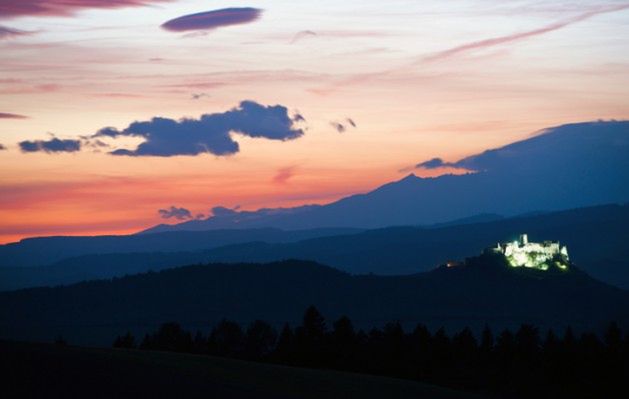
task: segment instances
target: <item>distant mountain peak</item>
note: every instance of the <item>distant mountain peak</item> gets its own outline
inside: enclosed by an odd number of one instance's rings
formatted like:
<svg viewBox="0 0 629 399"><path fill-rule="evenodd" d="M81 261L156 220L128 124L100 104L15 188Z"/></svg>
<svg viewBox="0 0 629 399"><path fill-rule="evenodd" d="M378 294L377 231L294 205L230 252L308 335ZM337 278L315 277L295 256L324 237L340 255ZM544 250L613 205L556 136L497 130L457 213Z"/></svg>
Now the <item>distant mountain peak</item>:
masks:
<svg viewBox="0 0 629 399"><path fill-rule="evenodd" d="M489 149L453 162L445 162L434 157L436 165L448 166L475 172L460 175L450 174L427 178L419 177L412 172L399 180L387 183L367 193L349 196L329 204L272 210L262 209L255 211L235 211L224 217L191 221L172 226L159 226L146 232L177 230L212 230L216 229L273 227L291 230L327 227L377 228L399 225L431 225L486 214L495 214L507 217L524 214L541 209L552 211L629 201L629 159L629 121L595 121L568 124L540 130L534 135L498 148Z"/></svg>

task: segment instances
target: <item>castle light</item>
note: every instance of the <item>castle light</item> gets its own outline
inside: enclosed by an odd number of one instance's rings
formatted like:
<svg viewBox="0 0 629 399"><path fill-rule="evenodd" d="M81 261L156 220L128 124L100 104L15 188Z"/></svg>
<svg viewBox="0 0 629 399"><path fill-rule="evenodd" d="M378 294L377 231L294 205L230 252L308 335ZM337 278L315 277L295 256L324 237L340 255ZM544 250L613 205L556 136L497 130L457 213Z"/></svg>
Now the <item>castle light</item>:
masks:
<svg viewBox="0 0 629 399"><path fill-rule="evenodd" d="M511 242L503 243L498 243L496 247L492 248L493 252L500 253L504 255L510 266L515 267L523 267L547 271L551 266L562 270L567 270L569 262L568 250L566 246L560 246L559 242L555 241L545 241L541 243L533 242L529 242L527 234L521 234L519 239Z"/></svg>

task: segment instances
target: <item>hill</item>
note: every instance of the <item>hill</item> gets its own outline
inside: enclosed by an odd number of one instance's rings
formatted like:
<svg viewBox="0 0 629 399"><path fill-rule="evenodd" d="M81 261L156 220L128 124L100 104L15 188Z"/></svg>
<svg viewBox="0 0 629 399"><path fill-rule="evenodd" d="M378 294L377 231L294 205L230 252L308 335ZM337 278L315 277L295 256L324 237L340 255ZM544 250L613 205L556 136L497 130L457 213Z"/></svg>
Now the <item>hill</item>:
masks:
<svg viewBox="0 0 629 399"><path fill-rule="evenodd" d="M335 371L306 369L187 354L52 346L54 345L0 341L0 364L11 382L4 390L6 397L104 397L127 398L147 397L224 398L238 399L243 398L319 398L324 396L330 398L354 397L367 398L411 398L424 397L448 399L481 397L412 381Z"/></svg>
<svg viewBox="0 0 629 399"><path fill-rule="evenodd" d="M240 211L224 209L208 219L185 222L174 226L161 225L146 231L198 230L234 227L244 228L274 227L286 229L305 229L319 227L346 227L377 228L396 225L426 225L467 218L481 214L495 214L510 216L543 210L550 211L629 201L629 186L623 182L629 181L629 121L610 121L568 124L547 129L530 138L452 162L445 162L438 158L417 165L429 168L444 166L467 169L470 173L462 175L444 175L434 178L421 178L411 174L401 180L386 184L370 192L351 196L326 205L279 209L262 209L258 211Z"/></svg>
<svg viewBox="0 0 629 399"><path fill-rule="evenodd" d="M526 231L535 241L558 240L568 246L571 258L581 269L598 279L623 288L629 288L629 247L625 244L629 238L629 205L608 205L498 220L493 222L448 226L441 228L400 227L371 230L357 234L332 237L322 237L291 243L278 244L257 242L220 247L207 252L203 260L217 262L267 262L285 259L296 258L321 262L351 273L406 274L429 270L449 259L460 259L477 254L479 250L498 242L509 241Z"/></svg>
<svg viewBox="0 0 629 399"><path fill-rule="evenodd" d="M519 233L528 232L534 240L557 239L568 246L572 259L580 268L596 278L622 288L629 288L629 248L625 244L629 238L626 227L629 223L629 205L608 205L479 223L473 223L431 228L399 227L373 230L357 233L314 238L293 242L273 243L273 235L254 237L259 240L269 240L224 246L205 251L95 254L65 259L44 267L30 268L0 268L0 290L73 283L85 280L104 278L164 269L189 264L213 262L268 262L286 259L305 259L327 264L344 271L356 274L374 273L381 275L411 274L430 270L449 259L460 259L478 254L479 249L516 237ZM301 235L284 232L286 239L297 239ZM190 233L193 237L210 233ZM243 231L241 238L251 234ZM181 233L168 233L175 236ZM21 249L27 251L27 245Z"/></svg>
<svg viewBox="0 0 629 399"><path fill-rule="evenodd" d="M532 270L514 270L494 258L478 257L466 267L436 269L430 272L407 276L354 276L312 262L290 261L267 264L254 264L191 266L103 281L88 282L65 287L31 289L0 293L0 337L39 340L46 340L61 334L71 342L97 344L110 344L112 336L129 329L139 336L166 321L176 321L191 329L207 328L224 317L244 323L257 319L263 319L280 326L285 322L294 322L300 319L304 309L313 303L331 320L344 314L350 316L357 326L367 328L396 319L410 327L421 321L434 328L441 326L458 329L469 326L480 329L487 323L494 328L516 327L525 321L544 328L572 326L578 329L595 330L613 319L623 323L629 322L629 293L601 283L576 270L564 273L539 272Z"/></svg>

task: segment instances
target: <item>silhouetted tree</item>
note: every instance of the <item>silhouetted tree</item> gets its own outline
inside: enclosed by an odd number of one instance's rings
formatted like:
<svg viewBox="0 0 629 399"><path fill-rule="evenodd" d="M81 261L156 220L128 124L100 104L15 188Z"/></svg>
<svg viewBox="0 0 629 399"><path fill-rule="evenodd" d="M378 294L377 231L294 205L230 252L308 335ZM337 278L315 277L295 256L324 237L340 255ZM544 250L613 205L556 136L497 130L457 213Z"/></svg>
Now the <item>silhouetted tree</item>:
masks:
<svg viewBox="0 0 629 399"><path fill-rule="evenodd" d="M429 369L431 368L430 355L431 357L431 343L432 337L430 332L426 326L422 324L418 324L412 333L410 338L411 340L410 348L411 358L411 364L414 371L414 377L418 379L423 379L427 377Z"/></svg>
<svg viewBox="0 0 629 399"><path fill-rule="evenodd" d="M187 351L203 352L215 355L304 366L332 368L421 380L455 388L494 393L496 397L614 397L629 379L629 339L614 322L609 326L601 338L593 333L582 333L577 340L569 327L560 339L551 329L541 341L538 328L524 323L515 334L506 329L495 338L487 326L480 335L480 345L470 329L466 328L450 337L442 327L433 334L421 323L410 334L405 332L399 322L387 323L382 329L372 328L367 335L363 330L356 331L350 319L344 316L335 321L331 331L327 330L325 320L315 307L310 307L304 314L303 323L293 331L287 323L277 338L274 330L268 323L258 320L250 324L244 334L239 324L224 319L214 327L206 340L202 332L197 332L194 339L176 323L165 323L154 334L145 336L140 345L140 349ZM133 337L128 333L118 337L114 343L115 347L133 347Z"/></svg>
<svg viewBox="0 0 629 399"><path fill-rule="evenodd" d="M247 330L245 338L245 354L248 359L260 359L268 355L273 350L277 337L276 331L268 323L258 320L250 324Z"/></svg>
<svg viewBox="0 0 629 399"><path fill-rule="evenodd" d="M244 349L244 335L239 324L235 322L227 320L222 320L211 332L208 342L208 347L210 354L221 356L236 357L242 356Z"/></svg>
<svg viewBox="0 0 629 399"><path fill-rule="evenodd" d="M433 335L431 356L432 360L431 364L432 368L431 372L433 380L440 382L444 381L450 374L452 366L452 348L450 340L444 328L442 327Z"/></svg>
<svg viewBox="0 0 629 399"><path fill-rule="evenodd" d="M133 335L129 332L126 333L126 334L122 336L118 336L114 342L113 347L118 348L126 348L128 349L135 348L135 339Z"/></svg>
<svg viewBox="0 0 629 399"><path fill-rule="evenodd" d="M356 334L351 320L347 317L343 316L333 323L333 328L330 340L330 348L332 352L331 358L333 367L344 369L352 368L352 366L355 362L358 343L357 344Z"/></svg>
<svg viewBox="0 0 629 399"><path fill-rule="evenodd" d="M481 335L481 339L480 348L481 352L486 355L492 352L494 347L494 337L492 332L489 326L485 325Z"/></svg>
<svg viewBox="0 0 629 399"><path fill-rule="evenodd" d="M304 313L303 324L296 329L294 342L295 348L296 360L301 364L319 367L322 363L327 354L325 345L326 331L327 330L325 320L318 310L314 306L310 306Z"/></svg>
<svg viewBox="0 0 629 399"><path fill-rule="evenodd" d="M193 347L192 337L190 333L183 330L179 324L171 322L163 324L156 333L152 337L152 343L157 349L180 352L191 352Z"/></svg>
<svg viewBox="0 0 629 399"><path fill-rule="evenodd" d="M149 350L154 349L150 335L147 332L143 338L139 346L139 349L144 350Z"/></svg>
<svg viewBox="0 0 629 399"><path fill-rule="evenodd" d="M206 353L207 351L208 344L208 340L200 330L198 330L195 335L194 339L193 340L193 351L196 353Z"/></svg>
<svg viewBox="0 0 629 399"><path fill-rule="evenodd" d="M293 331L287 322L283 327L279 335L273 357L277 361L292 364L294 361L293 349L294 337Z"/></svg>

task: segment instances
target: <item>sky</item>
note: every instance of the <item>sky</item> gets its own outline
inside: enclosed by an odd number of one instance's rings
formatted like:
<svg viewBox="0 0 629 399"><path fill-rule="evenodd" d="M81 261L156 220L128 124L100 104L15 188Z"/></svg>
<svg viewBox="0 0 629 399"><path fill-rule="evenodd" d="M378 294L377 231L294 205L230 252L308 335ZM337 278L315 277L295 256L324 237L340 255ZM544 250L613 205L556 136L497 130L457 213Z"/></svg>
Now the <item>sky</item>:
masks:
<svg viewBox="0 0 629 399"><path fill-rule="evenodd" d="M0 244L31 236L129 234L154 225L210 216L214 207L246 209L325 203L402 178L411 171L423 177L458 171L445 168L412 167L438 157L447 162L529 137L544 128L568 123L602 119L629 119L629 1L518 1L478 0L370 1L306 1L89 0L0 0Z"/></svg>

